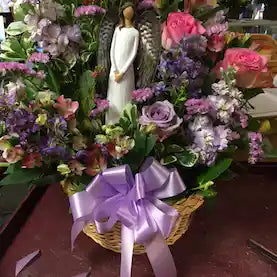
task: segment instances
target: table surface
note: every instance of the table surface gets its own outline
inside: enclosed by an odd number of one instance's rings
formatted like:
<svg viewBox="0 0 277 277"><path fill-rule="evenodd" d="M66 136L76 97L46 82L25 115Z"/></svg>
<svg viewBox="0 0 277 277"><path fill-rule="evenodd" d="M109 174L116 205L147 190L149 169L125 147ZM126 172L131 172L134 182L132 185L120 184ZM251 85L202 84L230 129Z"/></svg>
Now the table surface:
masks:
<svg viewBox="0 0 277 277"><path fill-rule="evenodd" d="M219 183L217 187L218 195L214 203L208 203L196 213L189 230L171 249L176 263L179 277L272 277L277 276L277 266L252 251L247 245L247 240L251 238L263 244L277 253L277 202L277 183L275 170L268 172L263 170L258 173L244 173L237 179L229 182ZM91 268L93 277L104 277L119 276L120 262L120 255L107 250L103 249L83 234L78 238L74 252L70 252L70 232L72 221L69 211L68 202L58 186L52 185L47 191L13 242L0 262L0 277L13 277L14 275L16 261L31 252L40 249L42 253L40 258L35 261L20 274L21 277L70 277L76 274L84 272ZM133 265L133 277L154 277L146 255L134 256Z"/></svg>

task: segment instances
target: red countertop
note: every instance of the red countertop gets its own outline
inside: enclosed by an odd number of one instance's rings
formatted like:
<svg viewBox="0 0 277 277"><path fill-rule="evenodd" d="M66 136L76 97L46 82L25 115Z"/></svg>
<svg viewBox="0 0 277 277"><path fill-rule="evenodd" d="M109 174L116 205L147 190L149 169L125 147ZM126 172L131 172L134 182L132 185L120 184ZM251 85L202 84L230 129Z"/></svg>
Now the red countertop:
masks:
<svg viewBox="0 0 277 277"><path fill-rule="evenodd" d="M213 207L207 206L199 210L193 219L190 229L171 249L176 263L179 277L272 277L277 276L277 265L271 263L247 247L247 239L251 238L263 244L277 253L277 177L276 170L259 170L259 174L245 173L235 180L217 184L218 195ZM21 273L20 277L70 277L76 274L84 272L91 268L93 277L106 277L119 276L120 262L120 255L104 249L99 246L83 234L79 235L74 252L70 252L70 232L72 221L69 211L68 202L58 185L52 185L47 191L36 207L0 262L0 277L13 277L17 260L37 249L42 251L41 257L34 262ZM140 255L133 258L133 277L147 277L154 276L146 256Z"/></svg>

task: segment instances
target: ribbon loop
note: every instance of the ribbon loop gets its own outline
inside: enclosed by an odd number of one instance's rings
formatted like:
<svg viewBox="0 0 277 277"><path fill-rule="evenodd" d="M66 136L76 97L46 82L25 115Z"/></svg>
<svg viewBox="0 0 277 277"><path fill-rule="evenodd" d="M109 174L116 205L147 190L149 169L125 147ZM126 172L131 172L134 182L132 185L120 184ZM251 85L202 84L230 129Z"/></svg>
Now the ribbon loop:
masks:
<svg viewBox="0 0 277 277"><path fill-rule="evenodd" d="M74 222L72 229L72 246L79 233L88 222L96 224L98 233L104 233L111 230L115 223L118 221L122 224L122 232L121 236L122 244L121 252L122 257L121 264L121 277L130 277L134 242L144 245L149 259L155 274L158 277L176 277L176 269L168 247L164 241L170 234L178 217L178 213L175 209L161 201L160 199L172 197L184 192L186 188L181 178L176 169L169 170L160 164L153 158L147 158L141 168L140 172L133 177L130 167L126 165L108 169L96 176L86 189L86 191L77 193L70 197L70 204L72 211Z"/></svg>

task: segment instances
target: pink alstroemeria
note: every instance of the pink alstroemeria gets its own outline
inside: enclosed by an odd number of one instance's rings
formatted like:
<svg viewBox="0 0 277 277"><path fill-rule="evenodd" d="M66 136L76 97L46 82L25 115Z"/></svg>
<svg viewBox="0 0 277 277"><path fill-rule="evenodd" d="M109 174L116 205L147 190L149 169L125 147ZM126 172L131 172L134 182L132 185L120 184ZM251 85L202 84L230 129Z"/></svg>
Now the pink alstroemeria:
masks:
<svg viewBox="0 0 277 277"><path fill-rule="evenodd" d="M77 101L73 101L69 98L64 98L64 97L62 94L57 100L58 103L56 103L52 106L57 109L62 116L66 119L69 119L75 114L79 107L79 103Z"/></svg>
<svg viewBox="0 0 277 277"><path fill-rule="evenodd" d="M16 145L15 147L5 149L2 155L5 160L9 163L15 163L22 159L24 152L20 145Z"/></svg>

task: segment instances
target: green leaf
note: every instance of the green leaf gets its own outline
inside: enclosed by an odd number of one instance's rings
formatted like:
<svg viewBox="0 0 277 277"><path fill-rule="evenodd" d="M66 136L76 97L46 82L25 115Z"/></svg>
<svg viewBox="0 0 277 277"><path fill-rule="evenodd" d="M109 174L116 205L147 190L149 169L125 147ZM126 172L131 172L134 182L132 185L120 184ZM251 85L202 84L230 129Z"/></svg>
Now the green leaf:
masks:
<svg viewBox="0 0 277 277"><path fill-rule="evenodd" d="M25 49L25 51L26 51L33 48L34 44L34 40L29 37L31 36L27 33L26 33L22 35L20 41L20 43L23 49Z"/></svg>
<svg viewBox="0 0 277 277"><path fill-rule="evenodd" d="M47 73L46 78L45 80L50 90L59 94L60 92L60 87L59 82L58 82L54 73L50 67L48 65L47 67L48 75Z"/></svg>
<svg viewBox="0 0 277 277"><path fill-rule="evenodd" d="M12 58L16 58L19 60L25 60L27 57L25 52L18 40L17 37L10 37L1 43L1 47L2 51L4 51L6 56Z"/></svg>
<svg viewBox="0 0 277 277"><path fill-rule="evenodd" d="M22 21L18 21L10 23L6 30L6 33L9 35L14 36L19 35L25 32L26 30L27 32L28 26Z"/></svg>
<svg viewBox="0 0 277 277"><path fill-rule="evenodd" d="M262 93L264 93L263 89L259 88L252 88L250 89L246 89L243 91L244 99L249 100Z"/></svg>
<svg viewBox="0 0 277 277"><path fill-rule="evenodd" d="M81 61L84 63L88 62L92 54L91 52L82 52L81 56L79 57L81 57Z"/></svg>
<svg viewBox="0 0 277 277"><path fill-rule="evenodd" d="M10 164L8 168L7 169L4 174L6 175L9 174L13 174L15 170L16 171L18 169L20 169L20 165L17 163L13 164Z"/></svg>
<svg viewBox="0 0 277 277"><path fill-rule="evenodd" d="M248 121L248 128L247 126L248 131L250 131L255 132L259 130L260 126L260 124L258 120L254 118L251 117Z"/></svg>
<svg viewBox="0 0 277 277"><path fill-rule="evenodd" d="M184 150L184 151L180 153L176 153L175 155L178 161L178 162L181 166L188 167L192 167L197 163L199 156L199 155L194 152L190 150Z"/></svg>
<svg viewBox="0 0 277 277"><path fill-rule="evenodd" d="M93 102L95 92L95 88L96 82L95 84L95 79L91 77L92 71L90 70L84 71L80 78L79 82L80 92L79 98L81 110L83 115L88 116L92 109L94 104L94 100Z"/></svg>
<svg viewBox="0 0 277 277"><path fill-rule="evenodd" d="M172 153L180 153L184 151L185 149L180 146L176 144L170 144L172 145L168 145L166 149L167 153L171 154Z"/></svg>
<svg viewBox="0 0 277 277"><path fill-rule="evenodd" d="M262 146L264 153L264 158L267 159L276 159L277 157L277 149L275 148L274 147L268 138L264 138L263 141L263 146Z"/></svg>
<svg viewBox="0 0 277 277"><path fill-rule="evenodd" d="M30 183L34 180L40 178L40 177L42 174L42 173L41 169L18 169L13 172L13 173L8 175L4 178L1 180L0 185L6 185L17 184Z"/></svg>
<svg viewBox="0 0 277 277"><path fill-rule="evenodd" d="M157 156L162 157L165 151L165 147L163 143L157 143L155 146L155 151Z"/></svg>
<svg viewBox="0 0 277 277"><path fill-rule="evenodd" d="M167 165L175 163L177 161L177 157L176 157L172 155L171 155L169 156L168 156L162 159L161 162L162 165Z"/></svg>
<svg viewBox="0 0 277 277"><path fill-rule="evenodd" d="M59 182L64 178L58 174L52 174L54 175L50 175L44 176L34 181L32 181L33 186L34 185L41 186L55 184Z"/></svg>
<svg viewBox="0 0 277 277"><path fill-rule="evenodd" d="M145 156L148 156L151 152L153 149L155 145L157 140L157 136L153 135L151 135L147 137L146 142Z"/></svg>
<svg viewBox="0 0 277 277"><path fill-rule="evenodd" d="M200 194L205 198L212 198L216 197L217 193L215 190L211 189L203 191L201 191L197 192Z"/></svg>
<svg viewBox="0 0 277 277"><path fill-rule="evenodd" d="M202 174L197 178L198 184L204 184L210 181L212 181L216 179L224 172L229 168L232 162L232 159L224 159L219 161L215 164L215 165L209 168Z"/></svg>

